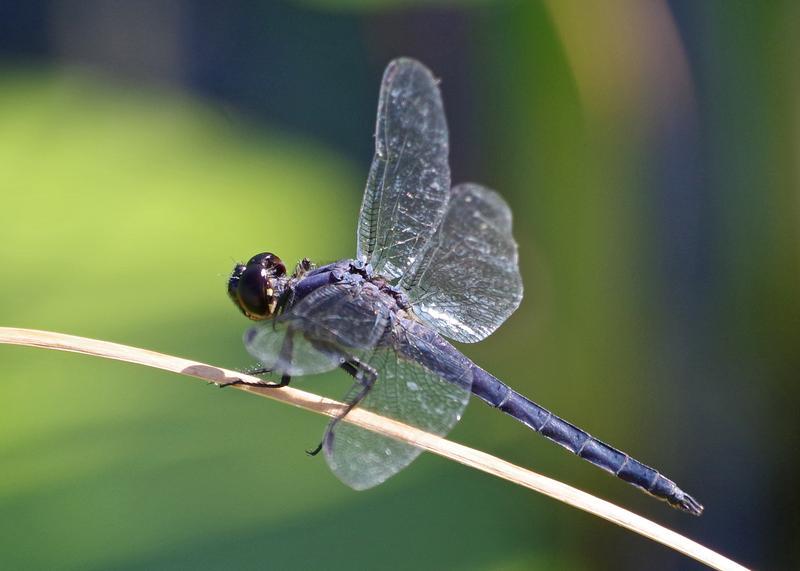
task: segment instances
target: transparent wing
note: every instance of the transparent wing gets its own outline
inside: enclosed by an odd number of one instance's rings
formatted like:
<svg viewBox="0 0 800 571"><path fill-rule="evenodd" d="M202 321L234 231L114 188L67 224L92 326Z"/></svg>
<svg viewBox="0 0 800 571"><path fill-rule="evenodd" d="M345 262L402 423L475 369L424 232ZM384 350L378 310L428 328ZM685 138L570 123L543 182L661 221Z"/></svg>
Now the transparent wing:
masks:
<svg viewBox="0 0 800 571"><path fill-rule="evenodd" d="M252 327L244 335L245 348L265 367L280 375L298 376L327 372L339 366L354 351L366 351L374 346L386 330L389 322L388 311L376 288L370 284L335 284L318 288L293 306L291 310L272 320Z"/></svg>
<svg viewBox="0 0 800 571"><path fill-rule="evenodd" d="M244 335L244 341L247 351L261 363L263 367L280 375L298 376L324 373L337 368L342 361L336 346L323 346L310 342L304 335L302 330L291 327L288 323L267 324L251 327Z"/></svg>
<svg viewBox="0 0 800 571"><path fill-rule="evenodd" d="M446 435L460 418L469 400L472 379L469 361L450 347L450 352L442 351L443 341L433 339L434 333L421 325L408 323L407 327L399 326L393 331L392 344L379 346L364 359L365 363L377 373L377 378L367 396L358 406L438 435ZM329 466L338 478L351 487L358 490L369 488L379 484L408 465L421 453L421 449L342 422L329 426L324 442L324 453ZM357 382L346 399L349 403L361 391L362 386Z"/></svg>
<svg viewBox="0 0 800 571"><path fill-rule="evenodd" d="M450 174L448 162L448 132L440 92L430 71L419 62L409 59L398 59L391 62L385 71L380 91L375 139L376 149L368 178L361 208L357 238L358 259L370 263L377 272L391 279L399 277L411 266L438 226L446 209L450 186Z"/></svg>
<svg viewBox="0 0 800 571"><path fill-rule="evenodd" d="M452 190L447 212L441 225L428 244L428 248L400 283L412 301L415 314L422 320L444 335L460 342L476 342L491 334L516 310L522 298L523 288L518 266L517 246L511 231L511 212L505 201L495 192L479 185L470 183L456 186Z"/></svg>

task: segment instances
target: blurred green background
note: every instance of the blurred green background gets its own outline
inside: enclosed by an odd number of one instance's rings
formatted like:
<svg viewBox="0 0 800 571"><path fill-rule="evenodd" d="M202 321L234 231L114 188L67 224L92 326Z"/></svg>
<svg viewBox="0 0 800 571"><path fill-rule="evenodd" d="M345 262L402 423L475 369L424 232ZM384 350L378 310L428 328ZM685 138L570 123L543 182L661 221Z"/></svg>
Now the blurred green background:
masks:
<svg viewBox="0 0 800 571"><path fill-rule="evenodd" d="M800 9L796 2L580 1L454 2L329 1L196 3L192 2L36 2L0 3L0 325L46 329L126 343L233 368L252 365L240 341L247 322L225 297L225 281L234 261L268 249L291 263L306 255L320 263L354 255L357 211L371 155L377 93L383 66L399 54L418 57L440 77L450 125L453 181L477 180L498 189L512 205L526 291L522 307L493 337L463 351L527 396L665 473L707 506L701 519L677 513L527 431L511 419L475 401L451 437L618 502L743 562L762 568L789 568L796 559L800 503L796 486L800 358L800 75ZM355 493L302 451L318 442L326 420L286 406L144 368L75 355L0 346L0 569L695 569L699 564L549 499L428 455L374 491ZM303 388L339 397L349 384L343 374L304 379Z"/></svg>

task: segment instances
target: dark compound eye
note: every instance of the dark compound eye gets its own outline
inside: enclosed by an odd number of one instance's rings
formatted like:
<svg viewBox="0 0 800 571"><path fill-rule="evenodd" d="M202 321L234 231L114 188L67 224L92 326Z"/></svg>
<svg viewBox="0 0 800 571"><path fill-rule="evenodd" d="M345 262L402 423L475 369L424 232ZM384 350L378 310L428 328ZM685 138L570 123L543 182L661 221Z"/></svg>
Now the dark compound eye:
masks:
<svg viewBox="0 0 800 571"><path fill-rule="evenodd" d="M237 288L239 300L243 309L252 317L267 317L270 312L269 306L272 299L272 292L271 285L272 277L267 269L257 265L248 265L239 278Z"/></svg>
<svg viewBox="0 0 800 571"><path fill-rule="evenodd" d="M281 260L273 254L266 252L257 255L250 259L246 265L236 264L228 282L228 295L247 317L258 320L272 317L276 307L276 302L279 295L275 288L279 285L277 278L285 277L286 269Z"/></svg>
<svg viewBox="0 0 800 571"><path fill-rule="evenodd" d="M251 258L246 265L249 267L253 265L257 265L269 270L271 270L274 276L282 276L286 274L286 270L285 266L280 258L273 254L268 252L263 252Z"/></svg>

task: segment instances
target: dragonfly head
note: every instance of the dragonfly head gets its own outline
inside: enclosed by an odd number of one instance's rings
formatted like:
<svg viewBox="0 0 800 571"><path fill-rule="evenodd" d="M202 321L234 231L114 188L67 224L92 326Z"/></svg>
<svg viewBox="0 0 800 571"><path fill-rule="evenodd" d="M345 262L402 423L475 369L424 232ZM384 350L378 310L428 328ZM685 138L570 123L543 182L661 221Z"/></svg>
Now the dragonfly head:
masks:
<svg viewBox="0 0 800 571"><path fill-rule="evenodd" d="M265 320L273 317L277 308L277 303L286 285L286 269L281 259L271 253L265 252L252 257L246 264L237 264L234 269L228 281L228 295L245 316L253 320Z"/></svg>

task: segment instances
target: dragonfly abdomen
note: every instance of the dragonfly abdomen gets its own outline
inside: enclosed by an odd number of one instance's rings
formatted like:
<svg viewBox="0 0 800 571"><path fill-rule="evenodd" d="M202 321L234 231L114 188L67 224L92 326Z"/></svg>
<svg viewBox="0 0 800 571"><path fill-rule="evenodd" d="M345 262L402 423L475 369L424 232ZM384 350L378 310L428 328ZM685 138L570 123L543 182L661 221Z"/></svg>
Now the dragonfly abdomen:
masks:
<svg viewBox="0 0 800 571"><path fill-rule="evenodd" d="M695 515L701 515L703 506L656 470L593 437L583 430L564 420L515 391L479 367L474 366L472 392L487 403L511 416L542 435L591 463L654 496L667 502L674 507Z"/></svg>

